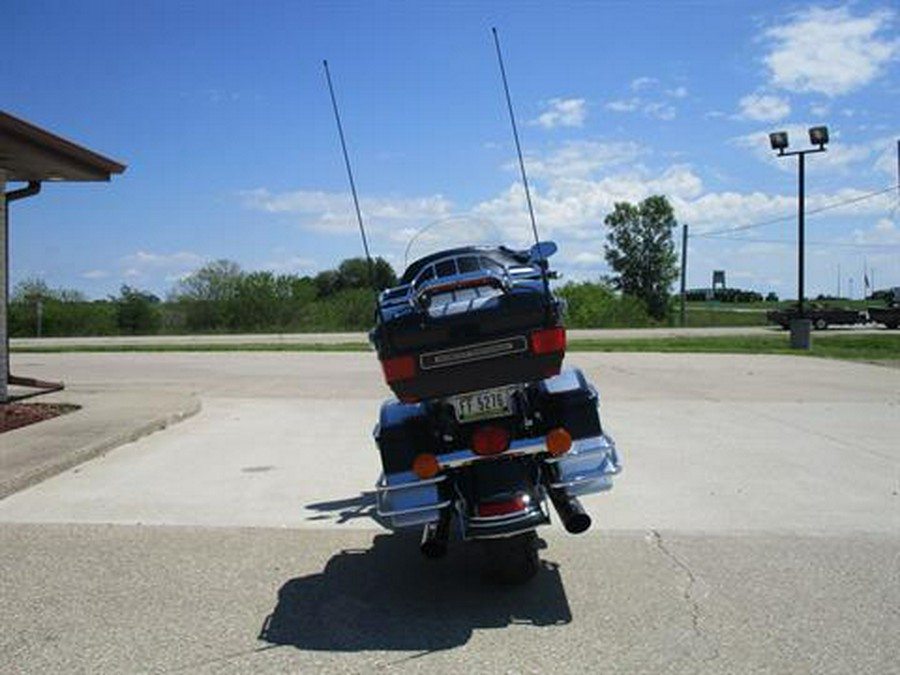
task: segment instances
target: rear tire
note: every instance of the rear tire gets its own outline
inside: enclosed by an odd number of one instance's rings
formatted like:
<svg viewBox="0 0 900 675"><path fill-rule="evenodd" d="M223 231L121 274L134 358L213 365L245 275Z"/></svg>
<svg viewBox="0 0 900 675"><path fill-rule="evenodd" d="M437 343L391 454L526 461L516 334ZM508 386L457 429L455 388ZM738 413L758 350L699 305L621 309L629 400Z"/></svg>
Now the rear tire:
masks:
<svg viewBox="0 0 900 675"><path fill-rule="evenodd" d="M826 320L822 318L819 318L814 321L814 328L817 330L823 330L827 329L828 325Z"/></svg>
<svg viewBox="0 0 900 675"><path fill-rule="evenodd" d="M538 551L538 537L534 530L506 538L481 540L485 557L485 578L492 583L507 585L518 585L526 583L534 577L540 568L540 561Z"/></svg>

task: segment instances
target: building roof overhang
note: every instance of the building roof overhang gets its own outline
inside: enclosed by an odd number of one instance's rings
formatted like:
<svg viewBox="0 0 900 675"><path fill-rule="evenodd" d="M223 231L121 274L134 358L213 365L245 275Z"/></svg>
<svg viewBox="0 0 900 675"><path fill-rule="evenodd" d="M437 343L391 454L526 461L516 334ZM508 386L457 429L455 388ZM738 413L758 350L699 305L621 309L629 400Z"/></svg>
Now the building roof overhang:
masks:
<svg viewBox="0 0 900 675"><path fill-rule="evenodd" d="M122 174L126 166L4 112L0 111L0 170L8 181L109 181L112 174Z"/></svg>

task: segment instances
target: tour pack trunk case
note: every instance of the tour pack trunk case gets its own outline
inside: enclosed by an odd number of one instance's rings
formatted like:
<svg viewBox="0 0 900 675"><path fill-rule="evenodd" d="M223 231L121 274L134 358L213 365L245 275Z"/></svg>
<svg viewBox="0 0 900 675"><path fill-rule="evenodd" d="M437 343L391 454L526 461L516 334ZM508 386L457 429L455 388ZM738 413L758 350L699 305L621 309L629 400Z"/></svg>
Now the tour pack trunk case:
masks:
<svg viewBox="0 0 900 675"><path fill-rule="evenodd" d="M565 331L561 324L561 302L546 291L538 266L525 264L505 249L491 250L469 248L449 252L414 263L404 277L405 285L384 292L379 299L378 324L369 336L376 348L387 383L399 400L406 402L419 401L518 383L538 381L559 374L565 351Z"/></svg>

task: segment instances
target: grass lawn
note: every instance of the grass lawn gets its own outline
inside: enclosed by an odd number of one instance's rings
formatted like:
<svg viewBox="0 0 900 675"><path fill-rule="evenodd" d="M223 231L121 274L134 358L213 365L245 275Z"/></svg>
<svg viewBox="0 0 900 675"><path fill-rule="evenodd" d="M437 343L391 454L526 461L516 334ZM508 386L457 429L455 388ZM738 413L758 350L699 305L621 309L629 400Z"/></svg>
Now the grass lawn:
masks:
<svg viewBox="0 0 900 675"><path fill-rule="evenodd" d="M568 350L574 352L646 352L774 354L871 361L900 361L900 333L885 331L876 333L856 334L839 333L831 334L816 333L812 335L812 348L808 352L790 349L788 334L734 336L631 338L610 338L570 340ZM15 353L126 352L245 352L270 351L299 352L346 352L371 351L371 347L364 341L332 344L249 343L239 344L200 343L186 344L126 344L13 347Z"/></svg>
<svg viewBox="0 0 900 675"><path fill-rule="evenodd" d="M839 334L831 335L813 334L811 343L813 347L808 351L790 349L789 334L767 335L691 337L665 337L641 340L625 340L603 339L573 341L568 345L571 351L711 353L780 354L854 360L900 360L900 333L874 334Z"/></svg>

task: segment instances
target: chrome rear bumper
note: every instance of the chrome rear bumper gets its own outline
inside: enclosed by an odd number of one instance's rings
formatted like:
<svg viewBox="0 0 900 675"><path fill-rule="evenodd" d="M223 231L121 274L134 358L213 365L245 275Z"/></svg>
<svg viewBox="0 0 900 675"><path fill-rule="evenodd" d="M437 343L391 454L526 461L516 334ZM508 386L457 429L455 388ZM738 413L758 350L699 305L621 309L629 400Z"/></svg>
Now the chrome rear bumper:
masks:
<svg viewBox="0 0 900 675"><path fill-rule="evenodd" d="M546 488L559 490L572 497L606 491L612 487L612 478L622 470L613 438L603 434L598 436L575 440L569 452L560 457L545 456L542 460L547 478ZM441 510L451 506L452 500L441 496L440 486L449 476L442 472L433 479L422 480L411 471L381 475L376 485L377 513L397 528L422 525L439 521ZM496 518L468 518L464 530L474 537L507 536L533 528L549 521L545 506L537 505L524 511ZM441 471L458 469L474 463L527 455L548 453L543 436L513 441L510 448L499 456L483 457L468 449L437 456Z"/></svg>

